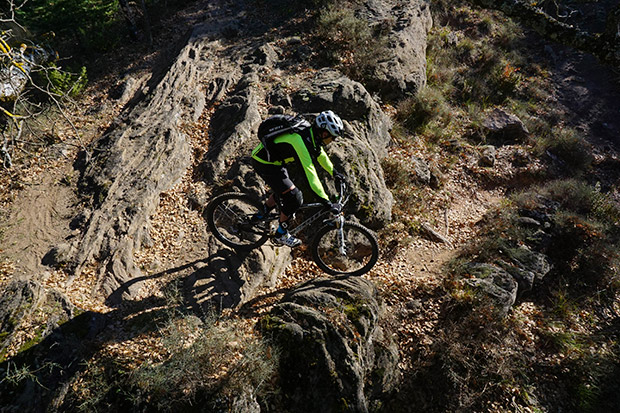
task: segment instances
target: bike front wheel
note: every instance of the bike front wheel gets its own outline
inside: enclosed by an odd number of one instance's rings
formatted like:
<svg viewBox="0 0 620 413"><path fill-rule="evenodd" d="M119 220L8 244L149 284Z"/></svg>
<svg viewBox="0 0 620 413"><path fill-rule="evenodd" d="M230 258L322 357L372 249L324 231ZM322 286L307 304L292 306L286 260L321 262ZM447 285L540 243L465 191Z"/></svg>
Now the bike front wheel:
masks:
<svg viewBox="0 0 620 413"><path fill-rule="evenodd" d="M240 193L225 193L214 198L207 206L205 212L205 216L208 225L214 236L224 244L232 248L248 250L256 248L265 243L269 235L267 221L257 219L259 212L262 211L262 204L254 198L246 194Z"/></svg>
<svg viewBox="0 0 620 413"><path fill-rule="evenodd" d="M328 225L320 229L316 235L311 248L314 261L322 270L331 275L350 275L357 276L366 273L376 264L379 254L378 242L374 234L364 226L353 222L344 222L340 229L335 225Z"/></svg>

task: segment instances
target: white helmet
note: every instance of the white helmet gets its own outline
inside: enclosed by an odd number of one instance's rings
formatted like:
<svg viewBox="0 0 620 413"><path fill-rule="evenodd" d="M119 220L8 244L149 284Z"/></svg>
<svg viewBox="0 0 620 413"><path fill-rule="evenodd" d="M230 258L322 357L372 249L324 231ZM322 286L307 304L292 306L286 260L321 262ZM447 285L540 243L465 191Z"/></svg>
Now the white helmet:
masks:
<svg viewBox="0 0 620 413"><path fill-rule="evenodd" d="M344 127L342 120L335 114L330 110L321 112L316 118L315 121L316 126L323 129L327 130L333 137L337 137L341 135L343 131Z"/></svg>

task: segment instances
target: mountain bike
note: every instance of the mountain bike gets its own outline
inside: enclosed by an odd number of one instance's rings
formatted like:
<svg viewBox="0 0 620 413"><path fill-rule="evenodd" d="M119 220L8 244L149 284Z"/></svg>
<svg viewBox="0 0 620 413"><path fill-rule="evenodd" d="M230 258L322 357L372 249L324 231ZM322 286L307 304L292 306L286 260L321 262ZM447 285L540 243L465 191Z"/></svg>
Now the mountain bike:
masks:
<svg viewBox="0 0 620 413"><path fill-rule="evenodd" d="M331 275L361 275L369 271L377 262L379 253L378 242L373 232L362 225L345 219L344 212L334 214L321 203L308 203L301 206L295 215L305 217L300 222L292 221L288 230L294 237L301 234L310 235L310 248L313 259L320 269ZM257 198L248 194L237 192L228 192L215 197L205 208L205 217L209 227L215 237L224 244L234 249L248 251L261 246L275 234L280 213L277 207L274 212L264 213L263 203ZM343 212L349 198L348 189L344 180L338 180L339 193L338 204ZM316 229L315 233L311 235L312 229Z"/></svg>

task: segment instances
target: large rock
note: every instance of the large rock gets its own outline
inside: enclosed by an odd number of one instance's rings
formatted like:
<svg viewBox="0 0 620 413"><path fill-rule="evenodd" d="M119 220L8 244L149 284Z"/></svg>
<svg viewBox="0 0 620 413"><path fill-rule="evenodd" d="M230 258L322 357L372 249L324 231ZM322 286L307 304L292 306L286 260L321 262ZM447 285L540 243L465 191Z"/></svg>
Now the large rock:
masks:
<svg viewBox="0 0 620 413"><path fill-rule="evenodd" d="M108 315L81 310L72 305L66 296L58 291L44 288L40 283L34 281L16 280L7 284L0 289L0 378L0 412L35 412L53 410L52 405L63 398L74 375L85 366L84 360L89 360L92 355L88 345L89 341L99 336L107 323ZM8 347L15 351L8 360L4 360Z"/></svg>
<svg viewBox="0 0 620 413"><path fill-rule="evenodd" d="M529 132L527 128L524 124L518 117L499 108L496 108L488 114L486 118L483 121L483 125L485 129L486 136L491 140L502 144L506 143L523 142L529 136Z"/></svg>
<svg viewBox="0 0 620 413"><path fill-rule="evenodd" d="M315 279L298 287L284 298L261 323L264 331L273 335L281 350L280 371L285 401L291 411L318 412L324 413L344 411L363 412L376 409L381 399L394 389L397 379L397 351L395 345L379 324L383 314L376 289L372 283L360 277Z"/></svg>
<svg viewBox="0 0 620 413"><path fill-rule="evenodd" d="M73 316L75 308L63 294L54 290L45 290L41 284L31 280L14 280L3 287L0 291L0 355L5 350L12 340L12 334L19 329L22 324L35 326L37 333L36 340L41 340L60 324L64 323ZM31 318L35 318L42 324L38 326Z"/></svg>
<svg viewBox="0 0 620 413"><path fill-rule="evenodd" d="M389 45L387 58L378 64L367 83L368 89L377 93L384 98L392 100L402 99L408 95L413 95L426 84L426 57L427 35L432 25L432 19L430 9L427 2L423 0L418 0L405 2L392 0L386 1L369 0L364 3L372 26L384 27Z"/></svg>
<svg viewBox="0 0 620 413"><path fill-rule="evenodd" d="M501 314L507 314L510 309L516 300L518 288L518 284L511 274L496 265L481 263L473 263L468 266L468 273L473 277L466 280L467 284L477 289L488 296L496 305Z"/></svg>
<svg viewBox="0 0 620 413"><path fill-rule="evenodd" d="M160 193L169 189L181 180L190 164L190 145L181 128L184 121L197 120L204 107L205 99L197 86L204 74L209 72L213 63L201 60L201 56L216 45L203 39L204 33L198 26L184 42L175 59L162 76L153 78L129 103L123 115L95 144L98 150L83 172L80 182L83 191L92 193L93 212L85 226L82 236L73 243L72 260L76 277L95 260L99 261L103 277L101 286L108 295L130 280L143 275L134 260L134 251L139 250L148 237L149 219L159 202Z"/></svg>
<svg viewBox="0 0 620 413"><path fill-rule="evenodd" d="M331 109L343 119L348 122L350 127L346 131L348 135L353 135L369 146L380 158L387 154L386 148L391 139L390 132L392 125L391 121L361 83L351 80L338 71L331 69L321 69L308 84L291 94L293 110L303 113L317 113L324 110ZM350 136L345 136L345 141Z"/></svg>
<svg viewBox="0 0 620 413"><path fill-rule="evenodd" d="M533 251L529 248L525 246L518 246L514 248L505 248L504 253L510 261L510 265L505 265L504 269L511 273L519 283L520 291L523 292L531 289L536 282L541 282L546 275L550 272L553 266L547 256L539 252Z"/></svg>
<svg viewBox="0 0 620 413"><path fill-rule="evenodd" d="M315 113L331 108L345 120L345 136L340 140L328 146L327 151L336 168L349 177L349 182L354 199L353 212L367 225L377 228L390 221L393 198L385 183L380 161L387 153L387 146L390 141L391 121L361 84L351 80L334 70L324 69L317 74L309 85L292 94L292 104L295 111Z"/></svg>
<svg viewBox="0 0 620 413"><path fill-rule="evenodd" d="M50 388L57 384L66 364L58 363L60 354L72 353L76 347L75 341L71 346L65 346L57 339L60 326L67 326L78 311L63 294L54 290L46 290L40 283L29 280L15 280L0 288L0 378L0 406L2 411L41 411L44 402L51 394ZM5 361L5 356L10 348L17 352ZM56 382L51 382L46 379L53 376ZM47 346L42 343L55 343L55 346ZM80 360L73 359L76 366ZM21 372L28 372L21 376Z"/></svg>

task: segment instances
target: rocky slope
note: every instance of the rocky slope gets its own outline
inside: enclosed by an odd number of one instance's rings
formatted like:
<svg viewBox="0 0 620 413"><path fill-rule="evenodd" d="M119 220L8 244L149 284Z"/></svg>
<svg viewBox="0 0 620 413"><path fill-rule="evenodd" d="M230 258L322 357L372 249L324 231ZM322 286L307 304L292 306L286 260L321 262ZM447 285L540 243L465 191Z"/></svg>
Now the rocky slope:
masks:
<svg viewBox="0 0 620 413"><path fill-rule="evenodd" d="M118 81L119 94L98 93L107 104L97 108L100 121L91 133L93 143L80 153L68 144L59 148L67 159L50 164L40 183L29 184L10 205L9 225L3 235L4 264L0 343L3 373L16 383L4 380L2 401L8 409L74 410L91 397L81 386L95 369L85 365L111 357L135 365L157 363L170 356L158 334L168 308L180 308L202 316L214 309L237 321L246 337L255 337L257 323L261 334L281 343L283 392L271 406L261 405L250 387L231 397L228 411L276 411L284 405L293 410L312 405L315 411L379 410L395 399L398 379L403 373L411 379L425 354L430 361L437 336L443 331L440 308L444 298L437 295L443 281L443 266L479 231L475 224L504 199L508 187L488 182L515 182L542 166L535 160L522 167L515 160L521 148L510 139L488 152L464 150L454 167L441 172L422 147L392 145L393 108L385 103L413 94L426 83L426 36L433 22L426 2L366 1L359 13L369 26L385 33L390 52L361 84L336 70L322 66L296 25L305 23L302 16L275 26L265 25L265 12L248 1L198 2L175 17L176 27L162 43L162 52L149 69ZM392 221L394 203L381 162L386 157L417 165L414 172L430 207L419 235L411 244L383 242L383 257L364 279L325 279L303 252L266 245L248 254L239 254L219 244L206 229L200 213L210 198L220 190L233 188L263 194L266 189L247 163L260 120L270 113L315 113L327 107L346 119L347 138L328 149L337 168L347 174L359 200L352 212L367 226L405 236L404 223ZM514 275L490 264L474 264L471 285L486 288L508 312L518 296L549 271L545 258L528 251L539 265ZM559 64L557 97L568 113L580 113L572 96L581 91L577 64ZM522 124L501 113L486 126L503 138L510 129L526 133ZM570 122L586 122L584 129L615 128L616 119L600 108L601 125L591 116L576 115ZM606 160L616 156L612 134L602 137ZM35 361L32 377L8 374ZM423 409L427 392L406 388ZM193 332L188 332L184 349L195 345ZM233 344L229 354L242 354ZM307 392L317 384L322 392ZM554 56L568 52L549 49ZM585 86L580 96L590 97ZM46 202L35 201L41 192ZM614 187L614 177L604 184Z"/></svg>

